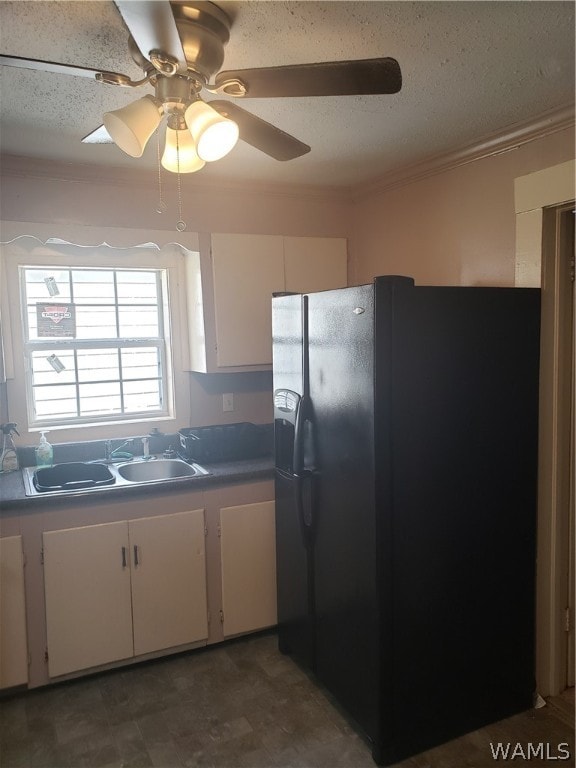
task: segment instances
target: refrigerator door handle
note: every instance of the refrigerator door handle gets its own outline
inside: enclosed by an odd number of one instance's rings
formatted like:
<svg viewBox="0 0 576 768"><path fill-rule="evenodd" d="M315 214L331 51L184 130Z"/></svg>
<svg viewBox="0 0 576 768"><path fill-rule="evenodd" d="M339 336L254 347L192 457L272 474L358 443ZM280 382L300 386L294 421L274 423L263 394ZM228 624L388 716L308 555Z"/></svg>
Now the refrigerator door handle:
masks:
<svg viewBox="0 0 576 768"><path fill-rule="evenodd" d="M301 519L303 527L312 533L314 519L313 514L313 492L314 474L309 470L304 470L300 479L298 492L299 494L299 506Z"/></svg>
<svg viewBox="0 0 576 768"><path fill-rule="evenodd" d="M312 497L312 489L313 477L310 471L306 470L300 475L294 475L295 485L296 483L295 491L297 512L304 545L306 549L311 550L313 546L314 532L314 524Z"/></svg>
<svg viewBox="0 0 576 768"><path fill-rule="evenodd" d="M298 463L295 467L296 487L296 502L300 521L305 538L311 543L314 524L314 508L315 504L314 493L315 473L314 426L311 418L310 401L304 401L298 426L298 434L297 451Z"/></svg>
<svg viewBox="0 0 576 768"><path fill-rule="evenodd" d="M307 414L309 410L309 398L305 395L303 395L298 405L298 409L296 415L294 433L293 466L295 475L301 475L304 468L304 443L305 431L304 426L307 419Z"/></svg>

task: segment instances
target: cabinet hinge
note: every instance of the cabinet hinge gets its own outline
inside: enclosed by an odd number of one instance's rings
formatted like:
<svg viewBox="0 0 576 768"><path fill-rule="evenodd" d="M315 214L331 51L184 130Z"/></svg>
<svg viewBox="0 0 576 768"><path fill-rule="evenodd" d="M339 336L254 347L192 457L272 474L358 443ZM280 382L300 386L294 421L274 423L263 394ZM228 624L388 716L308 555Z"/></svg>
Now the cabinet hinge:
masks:
<svg viewBox="0 0 576 768"><path fill-rule="evenodd" d="M48 663L49 657L48 649L46 648L45 650L44 659L46 663Z"/></svg>
<svg viewBox="0 0 576 768"><path fill-rule="evenodd" d="M220 616L220 620L223 625L224 622L224 617L223 610L220 610L219 612Z"/></svg>
<svg viewBox="0 0 576 768"><path fill-rule="evenodd" d="M575 281L576 273L576 258L575 256L571 256L570 261L570 278L573 283Z"/></svg>
<svg viewBox="0 0 576 768"><path fill-rule="evenodd" d="M206 538L208 535L208 527L206 524L204 528L204 534Z"/></svg>
<svg viewBox="0 0 576 768"><path fill-rule="evenodd" d="M217 526L217 536L220 537L221 537L221 526L220 521Z"/></svg>
<svg viewBox="0 0 576 768"><path fill-rule="evenodd" d="M40 561L43 566L44 563L44 550L42 547L40 554Z"/></svg>
<svg viewBox="0 0 576 768"><path fill-rule="evenodd" d="M566 607L564 610L564 630L567 634L571 632L571 616L570 607Z"/></svg>

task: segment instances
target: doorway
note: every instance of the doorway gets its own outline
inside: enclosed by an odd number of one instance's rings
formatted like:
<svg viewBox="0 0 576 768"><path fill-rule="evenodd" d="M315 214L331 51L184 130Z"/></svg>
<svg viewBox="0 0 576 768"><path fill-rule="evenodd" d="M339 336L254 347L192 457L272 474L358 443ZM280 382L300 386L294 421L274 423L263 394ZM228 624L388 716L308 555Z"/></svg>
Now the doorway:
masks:
<svg viewBox="0 0 576 768"><path fill-rule="evenodd" d="M576 411L574 404L575 350L574 271L575 223L574 202L543 209L542 272L542 318L540 430L539 515L538 570L548 569L552 578L539 579L538 605L539 621L547 624L546 631L540 634L550 643L546 653L551 662L547 687L552 695L574 685L574 615L575 455L574 451Z"/></svg>

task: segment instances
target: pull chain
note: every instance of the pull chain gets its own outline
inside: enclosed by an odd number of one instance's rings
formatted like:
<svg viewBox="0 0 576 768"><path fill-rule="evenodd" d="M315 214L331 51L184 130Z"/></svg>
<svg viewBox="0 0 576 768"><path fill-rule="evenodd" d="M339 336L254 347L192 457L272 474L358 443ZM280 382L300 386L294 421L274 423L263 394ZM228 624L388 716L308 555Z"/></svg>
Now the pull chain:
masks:
<svg viewBox="0 0 576 768"><path fill-rule="evenodd" d="M158 214L162 214L167 210L167 206L163 198L161 171L160 140L159 131L157 130L156 134L157 138L157 156L158 178L158 190L159 196L158 205L156 211Z"/></svg>
<svg viewBox="0 0 576 768"><path fill-rule="evenodd" d="M186 229L187 224L183 221L182 214L182 205L181 184L179 146L179 140L178 136L179 132L177 130L176 135L176 143L177 165L177 181L178 203L179 219L176 225L177 231L182 232Z"/></svg>

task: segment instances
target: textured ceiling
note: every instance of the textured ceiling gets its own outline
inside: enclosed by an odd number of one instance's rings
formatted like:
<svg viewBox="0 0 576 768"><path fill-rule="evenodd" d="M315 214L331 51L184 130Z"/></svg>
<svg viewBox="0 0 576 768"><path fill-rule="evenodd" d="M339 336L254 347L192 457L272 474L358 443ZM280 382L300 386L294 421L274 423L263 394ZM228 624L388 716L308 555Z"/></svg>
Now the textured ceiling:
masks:
<svg viewBox="0 0 576 768"><path fill-rule="evenodd" d="M208 165L197 175L209 179L247 179L285 183L353 185L376 179L398 168L465 145L509 126L572 103L574 99L574 2L543 1L373 2L266 2L254 1L218 3L234 20L223 69L230 69L388 56L398 59L403 72L403 87L399 94L380 96L262 99L243 100L240 105L313 147L304 157L281 164L242 142L225 159ZM152 89L127 90L79 77L0 67L1 151L7 154L128 168L156 167L156 144L152 140L142 159L129 158L113 145L82 145L80 139L101 124L104 112L124 105ZM113 2L38 0L0 3L0 53L49 60L126 73L136 79L142 75L127 52L127 33Z"/></svg>

